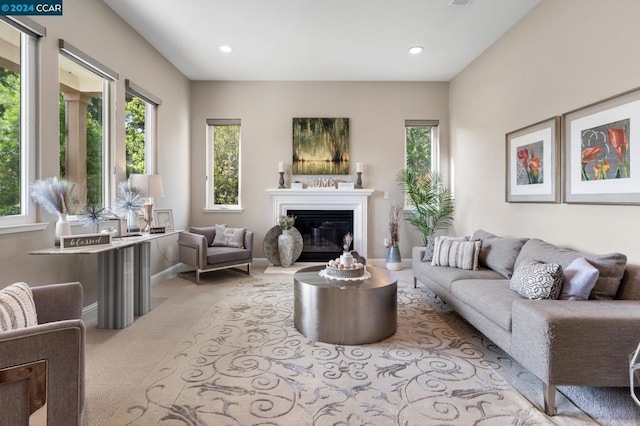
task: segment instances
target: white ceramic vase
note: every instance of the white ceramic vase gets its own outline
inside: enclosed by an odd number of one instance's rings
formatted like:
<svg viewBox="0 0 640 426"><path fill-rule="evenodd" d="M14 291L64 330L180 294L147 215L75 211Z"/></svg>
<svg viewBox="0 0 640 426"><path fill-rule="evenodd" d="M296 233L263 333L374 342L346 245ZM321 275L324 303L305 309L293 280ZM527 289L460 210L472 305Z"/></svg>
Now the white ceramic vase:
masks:
<svg viewBox="0 0 640 426"><path fill-rule="evenodd" d="M60 237L68 235L71 235L71 228L69 223L67 219L67 213L58 213L58 220L55 226L55 246L58 247L60 246Z"/></svg>

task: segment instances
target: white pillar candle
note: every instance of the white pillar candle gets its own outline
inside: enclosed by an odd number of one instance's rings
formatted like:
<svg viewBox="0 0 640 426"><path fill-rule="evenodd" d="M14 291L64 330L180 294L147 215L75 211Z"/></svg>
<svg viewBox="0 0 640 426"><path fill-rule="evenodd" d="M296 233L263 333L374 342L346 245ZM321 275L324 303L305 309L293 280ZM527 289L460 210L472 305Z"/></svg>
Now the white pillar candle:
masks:
<svg viewBox="0 0 640 426"><path fill-rule="evenodd" d="M283 164L283 162L279 162L278 164L278 168L279 172L285 172L284 162Z"/></svg>
<svg viewBox="0 0 640 426"><path fill-rule="evenodd" d="M359 162L357 162L356 165L356 172L361 173L363 172L363 163Z"/></svg>

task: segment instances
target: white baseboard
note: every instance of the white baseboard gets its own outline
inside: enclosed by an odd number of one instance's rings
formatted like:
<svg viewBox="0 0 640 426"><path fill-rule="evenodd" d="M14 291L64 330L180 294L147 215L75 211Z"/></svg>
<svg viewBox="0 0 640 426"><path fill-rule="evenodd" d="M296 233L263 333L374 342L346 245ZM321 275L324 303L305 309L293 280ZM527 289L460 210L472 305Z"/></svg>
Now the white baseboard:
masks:
<svg viewBox="0 0 640 426"><path fill-rule="evenodd" d="M82 320L86 323L97 323L97 315L98 310L97 306L97 302L94 302L94 303L87 306L83 308L82 313Z"/></svg>

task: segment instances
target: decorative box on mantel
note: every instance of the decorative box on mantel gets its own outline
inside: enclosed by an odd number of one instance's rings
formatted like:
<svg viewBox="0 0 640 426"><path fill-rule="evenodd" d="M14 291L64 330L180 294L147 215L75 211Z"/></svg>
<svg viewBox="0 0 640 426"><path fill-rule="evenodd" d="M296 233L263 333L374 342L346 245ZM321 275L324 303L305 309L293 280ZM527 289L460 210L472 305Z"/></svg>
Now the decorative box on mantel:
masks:
<svg viewBox="0 0 640 426"><path fill-rule="evenodd" d="M273 198L273 224L278 225L278 220L281 215L286 215L289 210L348 210L353 211L353 244L354 250L364 257L367 258L367 237L368 197L375 191L371 189L364 189L340 190L333 188L282 189L271 188L266 191Z"/></svg>

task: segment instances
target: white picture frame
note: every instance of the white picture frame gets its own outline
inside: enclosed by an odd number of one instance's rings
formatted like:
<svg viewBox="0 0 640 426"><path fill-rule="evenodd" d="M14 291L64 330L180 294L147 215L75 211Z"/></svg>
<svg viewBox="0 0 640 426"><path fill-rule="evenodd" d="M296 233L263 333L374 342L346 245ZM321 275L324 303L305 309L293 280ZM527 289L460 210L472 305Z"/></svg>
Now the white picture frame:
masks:
<svg viewBox="0 0 640 426"><path fill-rule="evenodd" d="M153 227L163 227L167 230L174 230L174 223L173 218L172 209L155 209L153 217Z"/></svg>

